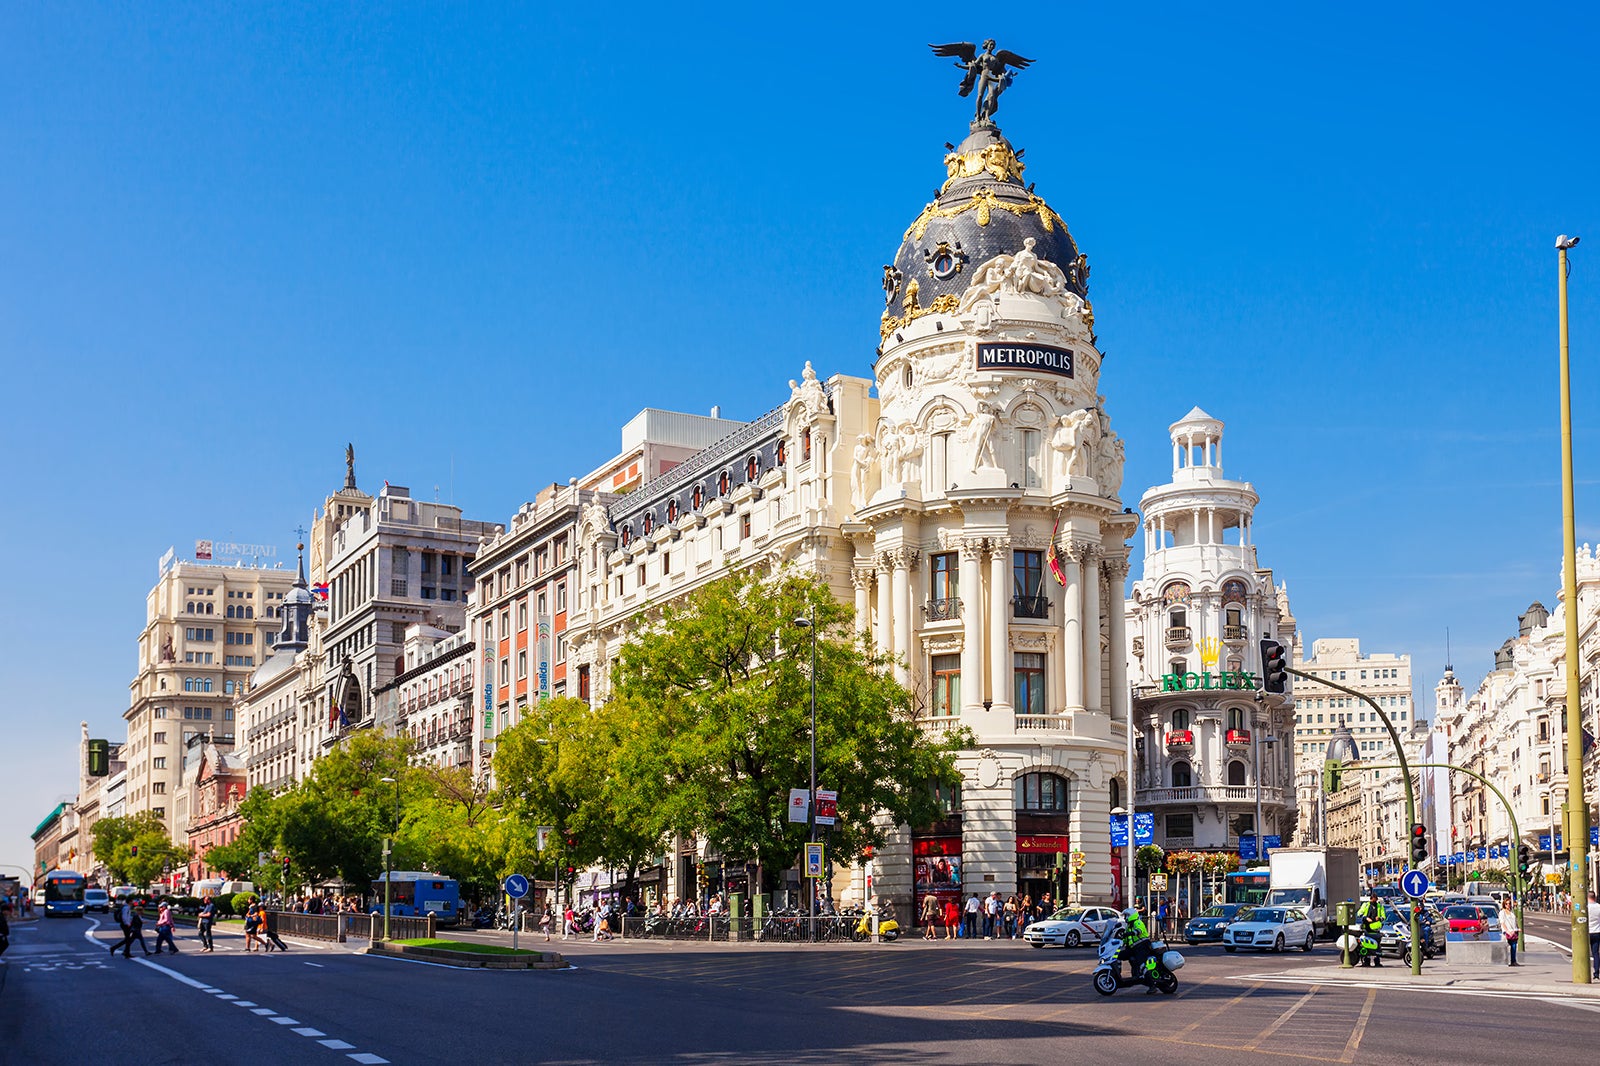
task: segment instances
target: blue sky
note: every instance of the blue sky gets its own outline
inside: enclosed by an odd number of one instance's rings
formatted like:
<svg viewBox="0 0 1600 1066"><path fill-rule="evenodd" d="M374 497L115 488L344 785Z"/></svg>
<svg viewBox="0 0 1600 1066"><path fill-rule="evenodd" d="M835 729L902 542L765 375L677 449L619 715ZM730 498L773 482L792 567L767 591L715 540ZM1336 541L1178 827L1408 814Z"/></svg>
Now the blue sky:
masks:
<svg viewBox="0 0 1600 1066"><path fill-rule="evenodd" d="M1597 83L1582 67L1598 28L1592 8L1549 4L1530 16L1487 5L1019 6L1000 16L967 4L788 8L571 5L566 9L347 5L11 5L0 18L0 348L10 400L0 431L10 481L1 533L11 645L1 659L0 862L28 864L30 829L74 788L77 722L120 739L146 594L162 551L203 537L293 545L293 530L341 479L344 442L355 441L363 484L390 481L461 503L471 517L503 521L542 485L589 470L617 449L619 426L644 405L753 417L779 402L801 364L870 377L884 263L942 178L942 144L962 138L971 108L927 42L989 37L1037 61L1005 96L997 119L1089 258L1109 408L1128 443L1127 502L1169 474L1166 426L1197 404L1227 422L1227 471L1259 488L1259 557L1286 581L1305 637L1359 635L1366 649L1412 653L1425 702L1444 662L1448 626L1458 673L1474 684L1530 600L1554 601L1560 551L1554 235L1577 232L1572 307L1580 541L1598 541L1595 337L1600 332Z"/></svg>

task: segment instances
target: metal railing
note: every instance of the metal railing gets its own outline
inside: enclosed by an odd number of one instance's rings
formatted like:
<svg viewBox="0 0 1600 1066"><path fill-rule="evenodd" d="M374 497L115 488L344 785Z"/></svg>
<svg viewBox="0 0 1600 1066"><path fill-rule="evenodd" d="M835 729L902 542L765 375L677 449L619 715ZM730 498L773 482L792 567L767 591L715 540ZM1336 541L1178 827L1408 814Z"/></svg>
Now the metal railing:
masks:
<svg viewBox="0 0 1600 1066"><path fill-rule="evenodd" d="M274 924L279 934L332 942L344 942L344 918L360 916L335 914L327 915L280 911L273 910Z"/></svg>
<svg viewBox="0 0 1600 1066"><path fill-rule="evenodd" d="M938 598L926 600L923 607L926 620L932 622L955 620L961 618L961 609L962 603L960 598Z"/></svg>
<svg viewBox="0 0 1600 1066"><path fill-rule="evenodd" d="M1252 785L1234 786L1213 786L1202 785L1143 789L1137 789L1136 802L1139 806L1174 804L1217 803L1253 803L1257 795L1257 787ZM1260 794L1265 802L1276 804L1285 802L1286 790L1276 786L1261 786Z"/></svg>
<svg viewBox="0 0 1600 1066"><path fill-rule="evenodd" d="M436 934L436 917L431 914L423 916L412 916L390 915L388 919L390 940L425 938L434 938ZM380 912L366 916L370 919L366 938L373 942L381 942L384 938L384 917Z"/></svg>
<svg viewBox="0 0 1600 1066"><path fill-rule="evenodd" d="M1019 595L1012 598L1014 618L1046 619L1049 615L1050 602L1048 597L1042 596L1023 596Z"/></svg>
<svg viewBox="0 0 1600 1066"><path fill-rule="evenodd" d="M725 915L674 918L659 916L630 917L622 919L622 938L721 943L836 943L855 939L854 932L860 920L860 915L844 913L813 918L807 915L780 911L765 915L759 922L752 917L735 918Z"/></svg>

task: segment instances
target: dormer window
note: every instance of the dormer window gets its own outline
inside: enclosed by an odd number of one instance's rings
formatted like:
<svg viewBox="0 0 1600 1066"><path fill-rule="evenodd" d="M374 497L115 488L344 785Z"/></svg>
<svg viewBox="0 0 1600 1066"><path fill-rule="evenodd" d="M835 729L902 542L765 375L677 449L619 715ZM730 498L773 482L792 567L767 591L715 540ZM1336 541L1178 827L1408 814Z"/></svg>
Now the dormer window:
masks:
<svg viewBox="0 0 1600 1066"><path fill-rule="evenodd" d="M755 456L751 456L747 461L746 468L747 481L752 482L756 480L760 471L759 459Z"/></svg>

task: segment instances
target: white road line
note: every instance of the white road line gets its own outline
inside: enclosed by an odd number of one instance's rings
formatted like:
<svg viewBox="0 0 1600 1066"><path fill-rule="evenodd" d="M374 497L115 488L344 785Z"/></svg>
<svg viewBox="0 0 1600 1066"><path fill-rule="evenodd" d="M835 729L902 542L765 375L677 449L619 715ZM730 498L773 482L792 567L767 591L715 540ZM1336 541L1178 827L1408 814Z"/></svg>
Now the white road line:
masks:
<svg viewBox="0 0 1600 1066"><path fill-rule="evenodd" d="M279 1015L270 1018L271 1021L277 1024L292 1026L299 1025L298 1020Z"/></svg>
<svg viewBox="0 0 1600 1066"><path fill-rule="evenodd" d="M323 1031L310 1027L302 1027L291 1030L296 1034L306 1037L322 1037L326 1035Z"/></svg>
<svg viewBox="0 0 1600 1066"><path fill-rule="evenodd" d="M257 1007L252 1010L251 1013L262 1016L268 1016L275 1015L276 1011L270 1008Z"/></svg>
<svg viewBox="0 0 1600 1066"><path fill-rule="evenodd" d="M316 963L312 962L305 962L304 964L308 966L319 968L323 968L323 964Z"/></svg>
<svg viewBox="0 0 1600 1066"><path fill-rule="evenodd" d="M322 1045L334 1050L351 1050L355 1045L336 1039L325 1039L317 1041Z"/></svg>
<svg viewBox="0 0 1600 1066"><path fill-rule="evenodd" d="M258 1006L254 1001L235 1000L233 1005L234 1005L246 1008L252 1008Z"/></svg>
<svg viewBox="0 0 1600 1066"><path fill-rule="evenodd" d="M235 1000L239 998L231 994L223 993L219 991L213 990L213 994L220 1000L229 1001Z"/></svg>
<svg viewBox="0 0 1600 1066"><path fill-rule="evenodd" d="M352 1053L347 1056L359 1063L368 1064L384 1064L390 1061L372 1053Z"/></svg>

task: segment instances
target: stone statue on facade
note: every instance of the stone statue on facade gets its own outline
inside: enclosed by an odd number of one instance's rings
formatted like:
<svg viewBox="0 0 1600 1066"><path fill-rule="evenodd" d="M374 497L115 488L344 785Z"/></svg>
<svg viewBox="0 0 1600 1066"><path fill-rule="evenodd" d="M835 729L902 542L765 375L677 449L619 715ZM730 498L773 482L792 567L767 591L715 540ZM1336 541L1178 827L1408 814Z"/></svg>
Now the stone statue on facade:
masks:
<svg viewBox="0 0 1600 1066"><path fill-rule="evenodd" d="M797 383L792 378L789 383L791 388L791 403L798 400L806 423L814 423L826 409L826 396L810 361L808 359L804 366L801 382Z"/></svg>
<svg viewBox="0 0 1600 1066"><path fill-rule="evenodd" d="M966 71L958 93L963 97L976 93L976 110L973 128L992 124L1000 96L1012 83L1014 76L1010 69L1023 70L1034 62L1008 50L995 51L995 39L986 39L981 52L971 42L961 42L929 45L936 56L958 58L956 66Z"/></svg>
<svg viewBox="0 0 1600 1066"><path fill-rule="evenodd" d="M967 311L981 300L999 293L1056 296L1066 291L1067 279L1065 273L1053 264L1040 258L1034 250L1037 238L1029 237L1024 240L1023 248L1013 255L1001 254L981 265L958 303L958 311Z"/></svg>
<svg viewBox="0 0 1600 1066"><path fill-rule="evenodd" d="M1102 496L1115 497L1120 491L1124 475L1125 457L1125 447L1123 441L1114 434L1108 434L1101 439L1100 451L1098 459L1097 478Z"/></svg>
<svg viewBox="0 0 1600 1066"><path fill-rule="evenodd" d="M1098 420L1092 409L1082 409L1061 417L1050 441L1058 457L1058 470L1063 478L1089 475L1091 462L1098 446Z"/></svg>
<svg viewBox="0 0 1600 1066"><path fill-rule="evenodd" d="M868 498L868 491L871 468L876 455L872 436L861 433L853 450L851 474L851 494L853 506L858 510L865 506Z"/></svg>
<svg viewBox="0 0 1600 1066"><path fill-rule="evenodd" d="M979 401L970 425L970 433L973 441L972 460L972 471L976 471L981 467L998 467L993 438L997 420L994 407L987 402Z"/></svg>

